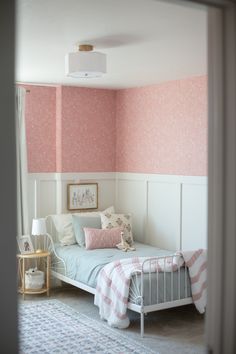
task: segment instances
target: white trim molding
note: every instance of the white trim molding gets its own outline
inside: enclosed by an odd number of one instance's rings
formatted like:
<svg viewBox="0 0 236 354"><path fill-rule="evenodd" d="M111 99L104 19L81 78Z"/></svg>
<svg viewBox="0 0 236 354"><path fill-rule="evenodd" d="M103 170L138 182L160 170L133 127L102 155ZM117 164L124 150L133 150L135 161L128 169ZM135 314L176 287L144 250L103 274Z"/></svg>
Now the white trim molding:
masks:
<svg viewBox="0 0 236 354"><path fill-rule="evenodd" d="M29 173L28 175L30 179L51 180L72 180L78 182L78 181L95 180L99 179L100 180L106 180L115 179L117 173L113 172L91 172L85 173L87 172L81 173L72 172L60 173L56 172L54 173L40 172L38 173Z"/></svg>
<svg viewBox="0 0 236 354"><path fill-rule="evenodd" d="M180 183L199 184L207 184L207 176L192 176L178 175L174 175L152 174L139 173L121 172L117 172L116 174L116 178L119 179L125 180L144 181L152 181L162 183L160 182L169 183Z"/></svg>

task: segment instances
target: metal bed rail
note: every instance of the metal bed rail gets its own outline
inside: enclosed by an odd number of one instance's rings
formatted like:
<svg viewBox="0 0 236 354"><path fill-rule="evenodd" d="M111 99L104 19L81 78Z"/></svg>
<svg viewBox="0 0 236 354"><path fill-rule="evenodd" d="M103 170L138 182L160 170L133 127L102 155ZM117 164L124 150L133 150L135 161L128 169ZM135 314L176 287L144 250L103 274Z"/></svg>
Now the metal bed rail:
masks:
<svg viewBox="0 0 236 354"><path fill-rule="evenodd" d="M140 327L141 335L143 338L144 332L144 314L155 311L168 308L180 306L192 303L192 299L188 294L188 270L185 264L182 260L181 256L172 255L168 256L154 257L146 259L143 261L141 269L136 272L132 275L128 308L132 310L140 313ZM184 294L181 294L181 283L183 283L184 289Z"/></svg>

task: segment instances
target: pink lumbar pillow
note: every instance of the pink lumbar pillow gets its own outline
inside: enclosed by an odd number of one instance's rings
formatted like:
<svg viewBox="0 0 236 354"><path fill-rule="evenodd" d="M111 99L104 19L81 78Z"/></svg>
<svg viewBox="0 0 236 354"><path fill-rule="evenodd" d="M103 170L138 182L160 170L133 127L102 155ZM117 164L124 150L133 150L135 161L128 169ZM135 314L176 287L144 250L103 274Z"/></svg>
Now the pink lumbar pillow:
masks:
<svg viewBox="0 0 236 354"><path fill-rule="evenodd" d="M91 249L108 248L114 248L120 242L121 238L121 234L122 228L103 229L87 228L85 227L84 229L86 250L87 249Z"/></svg>

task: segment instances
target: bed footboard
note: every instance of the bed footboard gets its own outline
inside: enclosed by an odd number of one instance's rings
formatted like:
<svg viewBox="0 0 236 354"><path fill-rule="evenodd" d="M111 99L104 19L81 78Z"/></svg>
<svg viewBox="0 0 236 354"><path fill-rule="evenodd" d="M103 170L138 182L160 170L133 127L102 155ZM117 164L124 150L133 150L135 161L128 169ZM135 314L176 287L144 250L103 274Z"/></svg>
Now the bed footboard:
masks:
<svg viewBox="0 0 236 354"><path fill-rule="evenodd" d="M131 280L128 308L132 310L140 313L140 327L141 335L143 338L144 332L144 314L155 311L184 305L192 303L189 277L187 268L185 264L181 267L176 264L176 255L170 255L172 256L159 257L147 259L143 261L141 269L134 274Z"/></svg>

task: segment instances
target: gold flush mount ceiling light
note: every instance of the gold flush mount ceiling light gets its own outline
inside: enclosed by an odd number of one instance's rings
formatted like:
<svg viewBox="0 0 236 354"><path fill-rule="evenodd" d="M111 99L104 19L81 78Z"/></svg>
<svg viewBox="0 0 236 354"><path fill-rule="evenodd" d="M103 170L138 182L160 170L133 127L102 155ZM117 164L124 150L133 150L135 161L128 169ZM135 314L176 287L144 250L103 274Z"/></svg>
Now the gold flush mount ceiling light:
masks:
<svg viewBox="0 0 236 354"><path fill-rule="evenodd" d="M68 53L65 58L65 63L66 75L70 77L77 78L93 78L100 77L106 73L106 54L94 51L93 50L93 46L89 44L78 45L78 52Z"/></svg>

